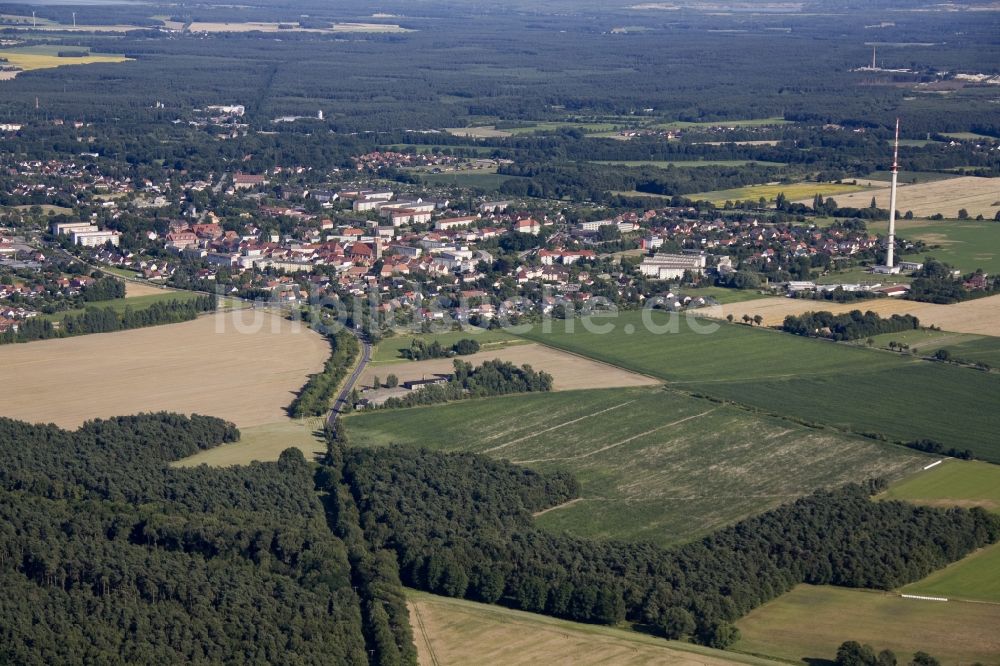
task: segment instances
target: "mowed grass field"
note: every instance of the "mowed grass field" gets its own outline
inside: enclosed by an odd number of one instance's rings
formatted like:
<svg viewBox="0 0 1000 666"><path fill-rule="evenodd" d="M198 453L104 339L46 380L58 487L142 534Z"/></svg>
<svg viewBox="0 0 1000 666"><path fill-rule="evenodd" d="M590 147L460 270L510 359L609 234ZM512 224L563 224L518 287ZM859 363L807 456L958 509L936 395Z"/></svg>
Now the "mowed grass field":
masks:
<svg viewBox="0 0 1000 666"><path fill-rule="evenodd" d="M887 188L887 184L875 181L870 183L861 181L856 185L805 181L800 183L757 185L724 190L719 190L687 195L691 200L707 200L719 205L729 201L758 201L762 196L769 202L774 202L779 194L783 193L788 200L807 199L810 205L814 195L819 194L825 197L833 196L841 206L841 196L857 192L870 192ZM870 201L871 194L865 202L866 207Z"/></svg>
<svg viewBox="0 0 1000 666"><path fill-rule="evenodd" d="M943 463L929 470L921 472L895 484L886 492L879 499L896 499L933 506L978 506L1000 515L1000 466L982 462L945 459ZM902 593L1000 603L1000 544L993 544L919 581L902 588Z"/></svg>
<svg viewBox="0 0 1000 666"><path fill-rule="evenodd" d="M847 639L869 644L877 650L892 649L902 663L907 663L915 651L925 651L947 665L981 663L987 665L1000 664L1000 633L994 629L1000 626L1000 605L959 602L940 602L905 599L894 594L832 587L800 585L790 592L752 611L736 623L743 637L732 649L743 652L774 657L798 663L817 663L822 660L832 663L839 645Z"/></svg>
<svg viewBox="0 0 1000 666"><path fill-rule="evenodd" d="M471 327L461 331L452 331L414 335L404 334L384 339L378 343L373 352L371 362L375 365L408 361L403 355L403 351L409 349L415 339L423 340L427 345L437 341L445 348L449 348L461 339L471 339L479 342L483 351L498 349L509 345L524 344L525 340L499 329L490 330Z"/></svg>
<svg viewBox="0 0 1000 666"><path fill-rule="evenodd" d="M204 464L211 466L227 466L248 464L253 461L269 462L276 461L284 450L294 447L302 451L307 460L313 460L326 452L326 443L323 437L324 417L313 417L302 419L293 419L287 418L267 424L242 427L240 442L219 446L203 451L175 463L176 467L189 467Z"/></svg>
<svg viewBox="0 0 1000 666"><path fill-rule="evenodd" d="M807 422L830 425L843 430L860 433L875 432L904 442L928 437L949 446L972 449L979 458L1000 462L1000 409L1000 375L931 362L897 354L839 344L721 322L701 333L708 321L647 311L621 313L618 317L603 320L614 329L604 335L589 332L576 321L572 333L557 324L547 333L537 326L524 337L666 380L670 385L694 393L705 394ZM649 325L662 326L669 331L669 321L677 322L676 332L656 332ZM757 302L748 302L735 307L746 308Z"/></svg>
<svg viewBox="0 0 1000 666"><path fill-rule="evenodd" d="M72 429L88 419L159 410L212 415L229 420L244 428L286 420L285 409L311 373L319 371L330 352L327 341L304 326L258 311L237 311L200 317L194 321L125 331L0 346L0 384L10 388L0 403L0 415L32 422L52 423Z"/></svg>
<svg viewBox="0 0 1000 666"><path fill-rule="evenodd" d="M615 664L619 666L643 666L654 664L684 666L721 666L731 664L765 665L776 662L658 638L630 631L605 626L582 624L487 604L436 596L412 590L406 590L411 622L420 666L465 666L471 664L535 665L539 663L572 666Z"/></svg>
<svg viewBox="0 0 1000 666"><path fill-rule="evenodd" d="M991 221L1000 209L1000 178L988 178L965 176L934 182L919 182L915 184L900 183L897 195L897 209L901 211L912 211L916 217L925 217L939 213L948 218L957 218L959 210L964 208L973 217L980 214ZM840 206L861 208L869 205L872 194L854 193L834 197ZM887 209L890 195L889 189L885 188L874 193L878 206ZM801 199L803 203L811 204L812 195L804 194L800 197L789 196L790 199Z"/></svg>
<svg viewBox="0 0 1000 666"><path fill-rule="evenodd" d="M582 483L581 499L537 516L538 524L548 529L585 537L651 541L662 544L687 541L820 488L880 476L896 479L918 471L929 462L927 457L903 448L796 426L780 419L753 415L741 409L656 388L639 388L521 395L402 410L388 410L350 415L345 421L351 444L364 446L407 445L450 451L473 451L542 471L568 470Z"/></svg>

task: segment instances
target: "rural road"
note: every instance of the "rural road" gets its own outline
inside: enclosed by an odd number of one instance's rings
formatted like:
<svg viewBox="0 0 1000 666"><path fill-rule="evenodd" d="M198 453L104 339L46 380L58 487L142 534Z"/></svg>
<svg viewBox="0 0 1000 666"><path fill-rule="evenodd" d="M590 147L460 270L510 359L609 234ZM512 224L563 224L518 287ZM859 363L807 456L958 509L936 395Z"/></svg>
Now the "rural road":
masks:
<svg viewBox="0 0 1000 666"><path fill-rule="evenodd" d="M354 386L366 367L371 357L371 345L367 340L355 331L354 334L362 344L362 355L360 361L355 369L345 383L341 391L338 395L327 418L327 424L331 426L342 411Z"/></svg>

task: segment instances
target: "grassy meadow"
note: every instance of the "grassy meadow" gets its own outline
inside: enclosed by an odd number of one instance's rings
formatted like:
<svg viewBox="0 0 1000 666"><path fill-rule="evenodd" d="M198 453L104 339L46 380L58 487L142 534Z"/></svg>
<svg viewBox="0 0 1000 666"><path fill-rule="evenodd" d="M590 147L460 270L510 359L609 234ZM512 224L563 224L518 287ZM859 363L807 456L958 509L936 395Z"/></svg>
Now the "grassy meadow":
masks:
<svg viewBox="0 0 1000 666"><path fill-rule="evenodd" d="M902 448L827 431L807 429L776 418L753 415L741 409L660 389L605 389L503 397L410 409L360 413L347 418L346 425L351 444L366 446L397 444L452 451L474 451L543 471L566 470L574 474L582 486L580 501L539 514L538 523L548 529L585 537L652 541L663 544L687 541L820 488L878 476L897 478L919 471L929 458Z"/></svg>
<svg viewBox="0 0 1000 666"><path fill-rule="evenodd" d="M124 312L127 307L136 310L141 310L159 302L179 301L183 302L196 299L203 295L198 293L184 290L165 290L160 293L150 294L103 301L97 301L90 303L87 307L95 307L100 309L111 308L119 313ZM62 321L66 316L83 314L86 308L77 309L64 311L49 315L43 315L43 318L53 321Z"/></svg>
<svg viewBox="0 0 1000 666"><path fill-rule="evenodd" d="M1000 514L1000 466L976 461L946 460L942 464L902 480L881 495L880 499L895 499L934 506L979 506L991 512ZM959 599L1000 603L1000 544L993 544L919 581L901 588L903 593Z"/></svg>
<svg viewBox="0 0 1000 666"><path fill-rule="evenodd" d="M991 220L977 221L973 220L949 221L918 220L916 221L902 221L897 227L897 233L902 239L923 241L929 246L936 246L921 253L906 256L907 260L922 261L927 255L951 264L964 272L972 272L980 268L993 275L1000 271L1000 225ZM882 222L871 225L872 231L887 232L887 223ZM1000 200L1000 183L994 199Z"/></svg>
<svg viewBox="0 0 1000 666"><path fill-rule="evenodd" d="M982 362L994 367L1000 367L1000 337L986 336L920 329L896 333L884 334L873 337L876 347L888 348L889 343L893 341L909 345L911 350L922 356L931 356L940 349L946 349L953 358L974 363Z"/></svg>
<svg viewBox="0 0 1000 666"><path fill-rule="evenodd" d="M855 185L804 181L800 183L756 185L730 189L713 191L687 195L690 200L707 200L719 205L729 201L758 201L762 196L769 202L774 202L779 194L784 193L785 197L791 201L812 197L816 194L828 197L874 189L862 184ZM884 184L878 184L884 188Z"/></svg>
<svg viewBox="0 0 1000 666"><path fill-rule="evenodd" d="M677 332L654 333L643 323L644 318L654 325L667 327L668 314L634 311L593 323L613 326L613 330L603 335L587 331L579 320L570 333L562 322L555 322L548 333L538 326L522 335L527 338L662 379L677 388L735 402L809 423L819 423L858 433L879 433L900 442L930 437L949 447L969 448L980 458L1000 463L1000 412L995 408L1000 397L1000 375L856 347L724 323L715 324L676 315ZM710 326L706 335L692 330L696 327Z"/></svg>
<svg viewBox="0 0 1000 666"><path fill-rule="evenodd" d="M482 351L493 351L511 345L524 344L524 340L500 329L490 330L479 328L469 327L462 331L451 331L440 333L431 333L415 335L405 334L383 339L376 346L373 351L371 362L376 365L409 361L403 355L403 351L410 348L413 340L418 338L429 344L437 341L444 347L449 348L461 339L473 339L480 343Z"/></svg>
<svg viewBox="0 0 1000 666"><path fill-rule="evenodd" d="M1000 626L1000 606L960 602L939 602L905 599L889 593L820 586L800 585L788 593L752 611L736 623L743 637L732 648L741 652L768 656L798 663L832 663L839 645L847 639L872 645L877 651L888 648L895 652L901 663L907 664L915 651L925 651L946 664L969 664L977 662L992 665L1000 663L1000 633L986 628Z"/></svg>

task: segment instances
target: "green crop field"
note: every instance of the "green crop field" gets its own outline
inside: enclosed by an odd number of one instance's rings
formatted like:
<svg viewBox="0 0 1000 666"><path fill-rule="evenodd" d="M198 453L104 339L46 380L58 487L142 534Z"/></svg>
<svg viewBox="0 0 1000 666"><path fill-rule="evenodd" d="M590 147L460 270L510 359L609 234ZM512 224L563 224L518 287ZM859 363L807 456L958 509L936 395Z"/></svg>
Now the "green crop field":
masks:
<svg viewBox="0 0 1000 666"><path fill-rule="evenodd" d="M643 540L666 544L688 540L820 488L878 476L898 478L921 469L929 458L902 448L830 432L804 428L776 418L753 415L742 409L659 389L608 389L513 396L410 409L360 413L345 420L351 444L370 446L401 444L447 450L478 452L541 470L567 470L574 474L582 484L581 500L538 516L545 528L587 537Z"/></svg>
<svg viewBox="0 0 1000 666"><path fill-rule="evenodd" d="M736 623L743 637L732 648L741 652L770 656L798 663L832 663L839 645L847 639L869 644L877 650L892 649L903 664L908 663L914 651L924 651L939 659L942 664L969 664L977 662L993 665L1000 663L1000 633L987 628L1000 626L1000 605L959 602L936 602L900 598L894 594L838 588L800 585L790 592L754 610Z"/></svg>
<svg viewBox="0 0 1000 666"><path fill-rule="evenodd" d="M684 390L710 395L812 423L820 423L859 433L882 433L898 442L930 438L952 447L972 449L979 458L1000 462L1000 410L995 409L1000 399L1000 375L851 346L734 325L712 323L683 316L646 311L621 313L617 318L594 318L592 326L603 325L614 327L606 334L588 332L581 321L572 321L573 333L566 330L568 322L556 321L547 333L540 325L523 334L527 338L663 379ZM677 324L675 332L655 333L647 324L666 327L671 319ZM710 331L700 335L693 327L706 328Z"/></svg>
<svg viewBox="0 0 1000 666"><path fill-rule="evenodd" d="M374 349L371 361L375 365L400 362L406 360L402 353L404 349L409 349L413 340L418 337L428 344L436 341L445 347L450 347L462 339L473 339L480 343L483 351L490 351L511 345L522 344L526 341L500 329L490 330L472 327L468 327L465 331L450 331L441 333L414 335L405 334L383 339Z"/></svg>

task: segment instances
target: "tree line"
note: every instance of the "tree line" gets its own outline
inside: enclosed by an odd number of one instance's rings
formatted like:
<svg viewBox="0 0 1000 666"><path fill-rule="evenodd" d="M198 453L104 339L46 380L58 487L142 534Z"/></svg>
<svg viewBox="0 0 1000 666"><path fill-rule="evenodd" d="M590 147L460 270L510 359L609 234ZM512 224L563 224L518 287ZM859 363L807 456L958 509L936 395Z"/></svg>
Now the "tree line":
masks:
<svg viewBox="0 0 1000 666"><path fill-rule="evenodd" d="M327 336L331 346L331 353L321 372L310 375L308 382L292 402L288 409L290 415L294 418L324 415L330 408L332 400L341 382L346 376L360 349L357 338L344 328Z"/></svg>
<svg viewBox="0 0 1000 666"><path fill-rule="evenodd" d="M214 311L216 304L213 296L201 295L191 299L156 302L138 309L127 305L122 312L113 307L102 307L88 306L81 314L66 314L57 324L51 320L36 317L20 321L17 332L12 329L0 334L0 344L29 342L39 340L127 330L151 326L183 322L195 319L200 313Z"/></svg>
<svg viewBox="0 0 1000 666"><path fill-rule="evenodd" d="M444 347L437 339L429 343L420 338L414 338L409 348L401 350L403 357L408 359L417 361L436 358L443 358L456 355L468 355L476 353L480 350L479 342L470 338L464 338L457 341L450 347Z"/></svg>
<svg viewBox="0 0 1000 666"><path fill-rule="evenodd" d="M484 361L479 367L473 367L470 363L455 359L454 364L454 372L451 379L444 383L427 385L401 397L390 397L382 404L383 408L400 408L442 403L457 400L526 392L551 391L554 380L551 375L543 371L536 371L526 364L519 367L512 363L496 359Z"/></svg>
<svg viewBox="0 0 1000 666"><path fill-rule="evenodd" d="M344 448L343 478L355 500L370 547L396 551L404 584L435 593L479 600L580 621L613 624L625 620L641 624L668 638L687 638L716 647L726 647L739 636L732 623L752 609L802 583L890 589L919 578L1000 537L1000 519L978 509L935 509L896 502L871 502L869 494L885 486L875 482L816 493L714 533L700 541L669 549L643 543L601 542L548 533L532 526L531 513L578 496L578 485L566 474L544 475L472 454L448 454L401 447L371 450Z"/></svg>

